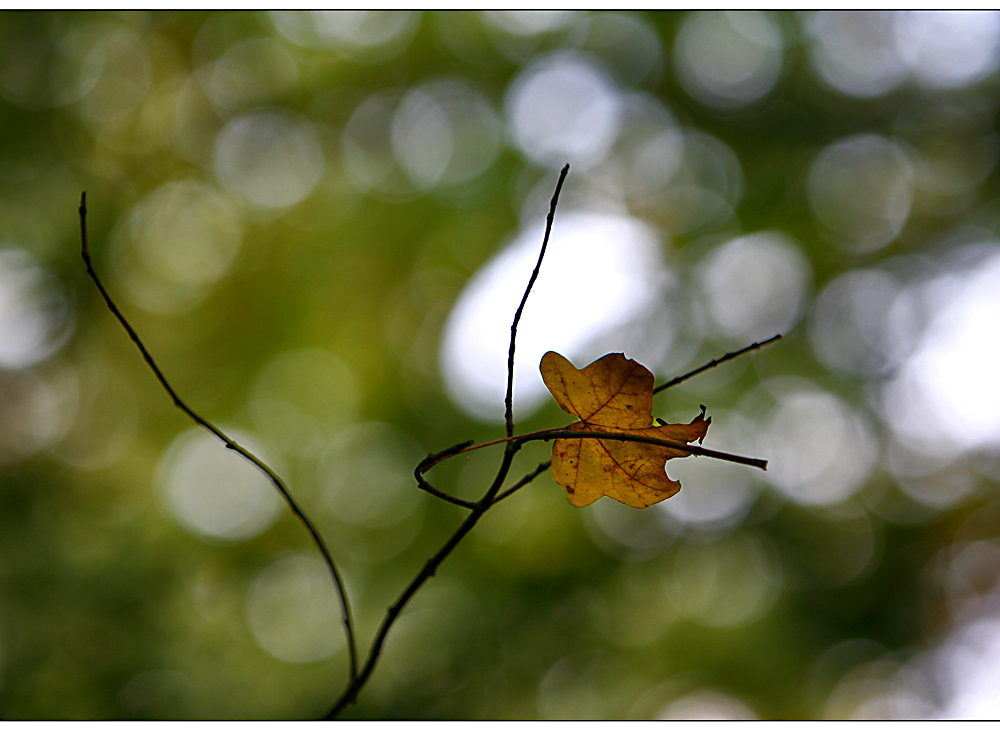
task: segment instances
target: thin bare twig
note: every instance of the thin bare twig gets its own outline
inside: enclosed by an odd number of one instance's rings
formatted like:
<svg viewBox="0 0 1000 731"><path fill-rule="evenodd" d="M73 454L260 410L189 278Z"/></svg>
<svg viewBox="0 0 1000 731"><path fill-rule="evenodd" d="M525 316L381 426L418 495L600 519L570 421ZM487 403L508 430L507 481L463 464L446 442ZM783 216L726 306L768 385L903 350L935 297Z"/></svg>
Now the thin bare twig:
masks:
<svg viewBox="0 0 1000 731"><path fill-rule="evenodd" d="M476 444L471 440L461 445L455 445L455 447L430 455L426 458L418 465L417 470L420 474L424 474L439 463L444 461L449 458L464 453L469 452L500 444L507 444L526 436L541 434L546 434L554 429L547 429L518 436L511 436L483 443Z"/></svg>
<svg viewBox="0 0 1000 731"><path fill-rule="evenodd" d="M538 259L513 320L511 330L507 369L507 383L505 401L505 412L506 432L508 437L513 436L514 428L512 405L513 374L516 332L518 324L531 289L537 277L545 254L553 223L555 212L562 187L570 167L568 163L562 168L550 205L542 245Z"/></svg>
<svg viewBox="0 0 1000 731"><path fill-rule="evenodd" d="M739 356L777 341L783 337L780 333L762 342L755 342L748 346L737 351L731 352L724 355L687 373L677 377L653 389L653 395L666 389L679 384L701 373Z"/></svg>
<svg viewBox="0 0 1000 731"><path fill-rule="evenodd" d="M226 448L237 453L252 464L266 476L282 496L293 513L304 525L321 554L331 574L340 598L343 623L349 651L351 682L357 677L357 654L353 620L345 585L338 569L320 533L295 500L281 478L265 463L232 439L217 427L194 412L175 392L135 331L120 311L103 285L92 264L88 244L86 217L86 192L81 195L79 211L82 244L81 253L88 273L100 292L108 308L125 330L139 350L148 366L176 406L197 424L205 428L225 444Z"/></svg>

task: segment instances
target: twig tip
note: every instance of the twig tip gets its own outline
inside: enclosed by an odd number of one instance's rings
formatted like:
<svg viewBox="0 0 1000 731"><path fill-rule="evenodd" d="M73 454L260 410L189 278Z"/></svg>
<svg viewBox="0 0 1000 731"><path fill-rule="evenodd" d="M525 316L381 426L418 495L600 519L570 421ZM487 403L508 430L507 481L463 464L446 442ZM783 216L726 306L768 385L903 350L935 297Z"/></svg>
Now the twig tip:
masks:
<svg viewBox="0 0 1000 731"><path fill-rule="evenodd" d="M80 205L78 211L80 221L81 237L81 250L83 258L88 264L89 271L89 253L87 232L86 219L87 210L86 203L86 191L81 193ZM92 278L97 275L91 273Z"/></svg>

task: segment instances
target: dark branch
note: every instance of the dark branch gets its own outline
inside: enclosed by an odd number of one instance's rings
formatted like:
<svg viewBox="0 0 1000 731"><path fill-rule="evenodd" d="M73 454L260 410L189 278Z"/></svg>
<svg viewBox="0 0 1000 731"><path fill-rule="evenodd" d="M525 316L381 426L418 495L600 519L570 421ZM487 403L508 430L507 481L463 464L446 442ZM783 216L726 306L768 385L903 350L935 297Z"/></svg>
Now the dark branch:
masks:
<svg viewBox="0 0 1000 731"><path fill-rule="evenodd" d="M350 675L352 682L357 676L357 654L353 623L346 587L324 540L312 522L299 506L282 480L272 469L256 456L238 444L218 428L191 410L173 389L135 331L120 311L103 285L93 267L89 252L86 219L86 193L82 193L79 209L83 260L89 275L96 285L108 308L126 331L139 350L148 366L176 406L197 424L208 430L225 444L226 448L236 452L251 463L267 477L284 499L293 513L304 525L321 554L331 574L339 595L344 628L349 650L350 664Z"/></svg>
<svg viewBox="0 0 1000 731"><path fill-rule="evenodd" d="M512 406L514 360L516 331L521 316L532 287L537 277L545 254L553 223L556 208L562 187L570 167L567 163L561 171L550 205L542 245L538 259L513 320L510 339L507 369L507 383L505 401L505 412L506 432L508 437L513 436L514 430L514 424Z"/></svg>
<svg viewBox="0 0 1000 731"><path fill-rule="evenodd" d="M749 352L763 347L779 340L782 338L782 334L778 334L764 341L754 343L737 351L731 352L683 375L677 377L653 389L654 394L681 383L701 373L742 355Z"/></svg>

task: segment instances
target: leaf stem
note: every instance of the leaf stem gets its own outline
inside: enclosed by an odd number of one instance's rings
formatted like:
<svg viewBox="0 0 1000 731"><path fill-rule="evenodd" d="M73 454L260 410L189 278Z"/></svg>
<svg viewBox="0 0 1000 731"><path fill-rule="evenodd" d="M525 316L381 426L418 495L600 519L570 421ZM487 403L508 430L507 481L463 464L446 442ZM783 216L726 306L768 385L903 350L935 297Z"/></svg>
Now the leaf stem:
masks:
<svg viewBox="0 0 1000 731"><path fill-rule="evenodd" d="M531 441L558 439L604 439L614 441L627 441L643 443L666 447L687 453L696 456L701 456L755 467L766 471L768 461L760 458L754 458L708 449L698 446L627 433L615 433L571 431L564 428L556 430L549 430L548 434L540 432L516 438L515 443L522 444Z"/></svg>
<svg viewBox="0 0 1000 731"><path fill-rule="evenodd" d="M531 441L548 441L552 439L605 439L615 441L630 441L664 446L698 456L703 456L755 467L766 470L767 460L742 456L704 448L703 447L622 432L591 432L570 430L566 427L557 427L505 438L479 444L473 444L449 453L439 458L422 463L424 472L448 458L461 454L502 443L515 443L519 446Z"/></svg>

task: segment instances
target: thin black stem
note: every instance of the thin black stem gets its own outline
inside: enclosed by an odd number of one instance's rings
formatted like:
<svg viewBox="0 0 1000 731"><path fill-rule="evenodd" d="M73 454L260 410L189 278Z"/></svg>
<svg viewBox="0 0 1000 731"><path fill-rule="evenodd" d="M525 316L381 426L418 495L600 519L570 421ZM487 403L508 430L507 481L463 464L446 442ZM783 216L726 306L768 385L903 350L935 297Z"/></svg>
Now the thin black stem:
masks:
<svg viewBox="0 0 1000 731"><path fill-rule="evenodd" d="M679 384L701 373L742 355L749 352L763 347L779 340L782 338L782 334L778 334L764 341L754 343L737 351L728 353L683 375L676 377L670 381L653 389L653 395L666 389Z"/></svg>
<svg viewBox="0 0 1000 731"><path fill-rule="evenodd" d="M513 494L531 482L541 474L548 470L551 465L551 461L546 461L541 463L531 472L527 474L511 487L498 495L493 501L494 505L509 496Z"/></svg>
<svg viewBox="0 0 1000 731"><path fill-rule="evenodd" d="M507 366L507 383L505 401L505 412L506 432L508 437L513 436L514 430L514 424L512 407L514 362L516 331L523 310L533 285L538 275L545 254L553 223L555 212L562 187L570 167L567 163L562 169L553 195L550 204L542 245L538 259L512 323Z"/></svg>
<svg viewBox="0 0 1000 731"><path fill-rule="evenodd" d="M93 266L89 252L86 219L86 192L81 197L79 212L83 259L88 273L100 292L108 308L126 331L152 372L173 401L174 405L196 423L209 431L225 444L226 448L236 452L262 472L276 488L294 514L304 525L321 554L333 578L340 600L343 623L349 651L351 682L357 677L357 655L354 625L345 584L339 571L320 533L295 500L281 478L259 458L238 444L221 430L194 412L175 392L135 331L120 311L103 285Z"/></svg>

